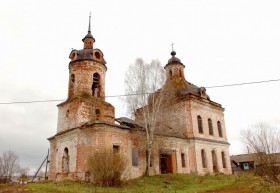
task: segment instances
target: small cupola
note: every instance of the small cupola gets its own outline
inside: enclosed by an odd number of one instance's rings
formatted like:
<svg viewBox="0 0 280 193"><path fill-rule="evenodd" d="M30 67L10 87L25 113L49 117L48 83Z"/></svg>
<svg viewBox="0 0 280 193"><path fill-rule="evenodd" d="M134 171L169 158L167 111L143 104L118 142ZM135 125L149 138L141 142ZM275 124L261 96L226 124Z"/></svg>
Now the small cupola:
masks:
<svg viewBox="0 0 280 193"><path fill-rule="evenodd" d="M82 40L84 43L84 49L93 49L94 45L93 47L95 40L96 39L92 36L91 31L91 14L89 17L89 22L88 33Z"/></svg>
<svg viewBox="0 0 280 193"><path fill-rule="evenodd" d="M185 79L184 74L184 70L185 66L182 64L180 59L176 57L176 52L175 52L172 47L171 57L172 56L168 61L164 68L166 71L166 76L168 81L169 78L169 80L174 78Z"/></svg>
<svg viewBox="0 0 280 193"><path fill-rule="evenodd" d="M181 63L180 59L176 57L176 52L173 50L172 49L171 55L172 57L168 60L168 64L171 63L176 62L177 63Z"/></svg>

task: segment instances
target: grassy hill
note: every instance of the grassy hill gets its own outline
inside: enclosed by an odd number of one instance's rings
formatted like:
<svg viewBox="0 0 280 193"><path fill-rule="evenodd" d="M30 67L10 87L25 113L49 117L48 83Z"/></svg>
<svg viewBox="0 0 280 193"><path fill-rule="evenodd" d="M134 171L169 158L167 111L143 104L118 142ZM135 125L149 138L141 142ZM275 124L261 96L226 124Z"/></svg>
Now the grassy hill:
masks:
<svg viewBox="0 0 280 193"><path fill-rule="evenodd" d="M0 193L17 193L15 192L34 193L73 193L242 193L259 192L263 193L268 192L280 192L280 186L278 185L268 184L260 178L255 176L252 174L246 174L239 176L235 176L231 175L227 176L223 175L213 176L200 176L189 174L168 174L164 175L160 175L156 176L139 178L125 182L121 187L98 187L88 183L77 182L70 180L66 180L59 182L44 182L22 185L0 185Z"/></svg>

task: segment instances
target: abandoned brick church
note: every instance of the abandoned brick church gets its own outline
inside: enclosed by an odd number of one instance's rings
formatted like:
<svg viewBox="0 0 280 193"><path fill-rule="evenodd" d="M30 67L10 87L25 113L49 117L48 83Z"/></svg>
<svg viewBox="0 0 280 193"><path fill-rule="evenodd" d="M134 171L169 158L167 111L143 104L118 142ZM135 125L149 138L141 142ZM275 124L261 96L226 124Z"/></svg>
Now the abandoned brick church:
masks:
<svg viewBox="0 0 280 193"><path fill-rule="evenodd" d="M68 99L58 105L58 114L57 133L48 139L50 143L50 162L49 179L54 180L65 178L70 178L89 181L89 174L86 163L89 155L95 150L107 148L111 148L112 152L124 155L129 160L124 177L133 178L141 176L145 173L146 163L146 150L137 136L139 132L134 132L138 127L135 121L123 117L116 119L114 106L105 101L105 77L107 66L101 50L94 47L95 40L91 33L89 25L88 34L83 38L84 48L80 50L72 50L70 54ZM185 66L176 56L176 52L172 51L170 58L165 66L166 74L166 82L162 89L167 88L172 90L174 94L169 96L169 106L162 111L159 116L159 122L168 123L168 128L165 123L160 126L159 131L156 135L150 167L153 174L168 173L195 173L201 175L219 173L231 174L231 169L229 153L229 144L227 140L224 117L224 109L221 105L210 100L205 88L196 86L185 80L184 70Z"/></svg>

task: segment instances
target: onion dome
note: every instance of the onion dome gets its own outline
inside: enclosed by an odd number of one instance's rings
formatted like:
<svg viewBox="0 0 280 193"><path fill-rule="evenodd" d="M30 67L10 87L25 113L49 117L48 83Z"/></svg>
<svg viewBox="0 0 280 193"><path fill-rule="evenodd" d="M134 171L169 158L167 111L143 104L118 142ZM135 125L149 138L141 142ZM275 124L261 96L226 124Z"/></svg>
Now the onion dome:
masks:
<svg viewBox="0 0 280 193"><path fill-rule="evenodd" d="M174 50L171 52L171 56L173 56L168 60L168 64L171 63L175 62L180 63L181 63L180 59L176 57L174 56L176 56L176 52Z"/></svg>

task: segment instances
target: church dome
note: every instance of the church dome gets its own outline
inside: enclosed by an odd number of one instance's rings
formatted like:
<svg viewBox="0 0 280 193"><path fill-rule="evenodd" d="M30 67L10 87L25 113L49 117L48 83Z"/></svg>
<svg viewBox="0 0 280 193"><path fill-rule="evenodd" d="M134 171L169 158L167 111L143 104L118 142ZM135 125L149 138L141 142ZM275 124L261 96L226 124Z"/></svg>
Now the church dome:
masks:
<svg viewBox="0 0 280 193"><path fill-rule="evenodd" d="M178 58L174 56L176 56L176 52L174 51L171 52L172 57L168 60L168 64L171 63L176 62L181 63L181 60Z"/></svg>
<svg viewBox="0 0 280 193"><path fill-rule="evenodd" d="M171 100L171 101L175 99L173 98L181 98L186 96L190 94L210 100L210 98L206 93L206 89L202 87L199 87L183 79L175 78L174 79L168 80L164 85L162 89L165 93L165 96Z"/></svg>

